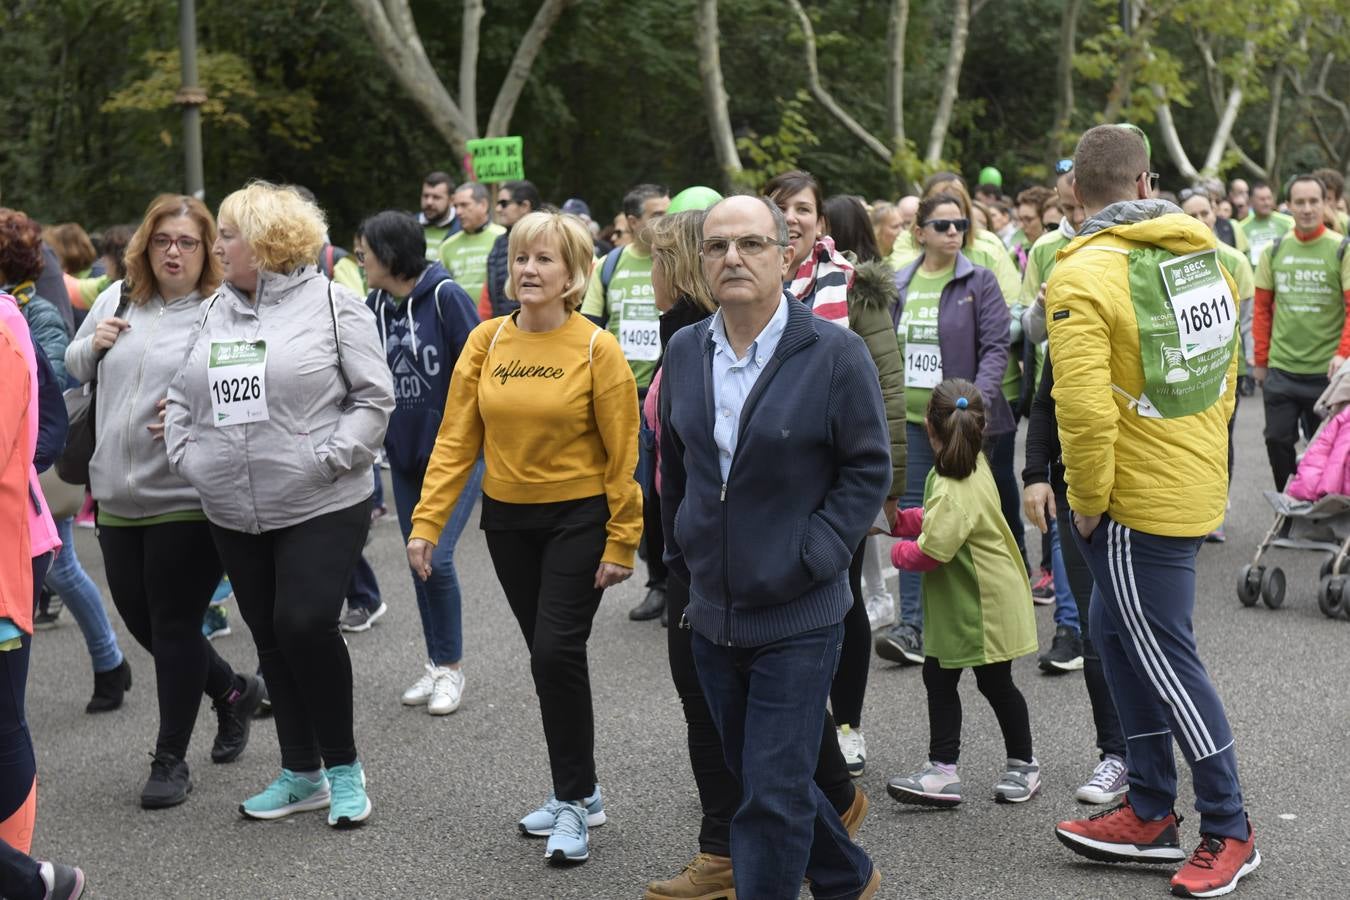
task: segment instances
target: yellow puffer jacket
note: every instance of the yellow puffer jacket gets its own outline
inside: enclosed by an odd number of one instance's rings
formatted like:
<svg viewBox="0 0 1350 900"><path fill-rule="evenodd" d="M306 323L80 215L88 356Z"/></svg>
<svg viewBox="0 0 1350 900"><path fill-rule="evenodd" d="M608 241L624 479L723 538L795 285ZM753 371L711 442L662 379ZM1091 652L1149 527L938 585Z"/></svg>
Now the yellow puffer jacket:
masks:
<svg viewBox="0 0 1350 900"><path fill-rule="evenodd" d="M1083 515L1107 514L1128 527L1159 536L1199 537L1222 524L1227 497L1227 425L1234 409L1237 353L1229 367L1225 390L1218 402L1202 413L1173 419L1147 418L1130 408L1130 400L1114 389L1138 398L1144 389L1138 327L1128 285L1127 255L1098 249L1129 250L1151 245L1181 255L1215 247L1215 238L1205 225L1185 215L1171 214L1136 223L1111 227L1076 239L1060 251L1047 289L1046 310L1055 381L1053 390L1071 508ZM1239 296L1231 276L1225 273L1234 297Z"/></svg>

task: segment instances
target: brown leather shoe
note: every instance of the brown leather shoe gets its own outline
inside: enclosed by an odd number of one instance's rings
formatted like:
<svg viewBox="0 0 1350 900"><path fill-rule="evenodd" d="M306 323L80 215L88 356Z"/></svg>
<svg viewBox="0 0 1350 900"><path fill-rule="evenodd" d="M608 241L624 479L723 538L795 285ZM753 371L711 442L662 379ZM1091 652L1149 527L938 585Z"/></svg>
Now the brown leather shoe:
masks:
<svg viewBox="0 0 1350 900"><path fill-rule="evenodd" d="M877 893L881 881L881 877L878 869L874 866L872 875L866 885L858 896L858 900L871 900Z"/></svg>
<svg viewBox="0 0 1350 900"><path fill-rule="evenodd" d="M855 796L851 805L841 816L841 820L851 840L855 839L863 820L866 816L870 806L869 801L863 791L855 786Z"/></svg>
<svg viewBox="0 0 1350 900"><path fill-rule="evenodd" d="M736 896L731 858L699 852L677 876L668 880L649 883L643 900L735 900Z"/></svg>

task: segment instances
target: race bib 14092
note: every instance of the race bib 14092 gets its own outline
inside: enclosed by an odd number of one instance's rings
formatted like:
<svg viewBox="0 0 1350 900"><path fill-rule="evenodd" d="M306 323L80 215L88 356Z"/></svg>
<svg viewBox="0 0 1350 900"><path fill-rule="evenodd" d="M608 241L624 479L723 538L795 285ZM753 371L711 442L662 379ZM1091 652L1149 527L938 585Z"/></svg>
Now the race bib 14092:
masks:
<svg viewBox="0 0 1350 900"><path fill-rule="evenodd" d="M213 341L210 346L207 369L208 383L211 396L213 413L212 423L219 427L269 420L265 386L266 347L265 341Z"/></svg>

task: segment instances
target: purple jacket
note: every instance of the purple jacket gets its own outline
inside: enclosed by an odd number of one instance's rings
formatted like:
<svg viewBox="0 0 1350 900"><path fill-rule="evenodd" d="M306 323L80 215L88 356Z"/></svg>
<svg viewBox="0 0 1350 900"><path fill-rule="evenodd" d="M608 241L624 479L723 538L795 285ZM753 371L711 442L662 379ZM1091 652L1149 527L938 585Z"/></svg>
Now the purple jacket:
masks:
<svg viewBox="0 0 1350 900"><path fill-rule="evenodd" d="M961 378L973 382L984 396L987 409L987 436L1012 432L1016 427L1011 408L1000 389L1008 363L1011 316L995 277L990 270L973 264L963 255L958 253L952 278L943 290L939 301L938 330L944 378ZM920 257L895 275L895 282L899 292L899 301L892 309L892 321L898 329L910 282L924 259Z"/></svg>

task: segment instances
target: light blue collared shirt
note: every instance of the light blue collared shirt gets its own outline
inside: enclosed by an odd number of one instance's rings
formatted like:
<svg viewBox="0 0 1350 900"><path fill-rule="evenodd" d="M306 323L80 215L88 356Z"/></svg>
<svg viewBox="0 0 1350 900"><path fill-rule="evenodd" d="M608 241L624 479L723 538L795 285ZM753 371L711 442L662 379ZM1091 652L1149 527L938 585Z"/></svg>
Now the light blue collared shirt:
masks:
<svg viewBox="0 0 1350 900"><path fill-rule="evenodd" d="M749 346L744 357L737 359L727 337L720 308L714 315L709 334L715 346L712 361L714 401L714 436L722 480L725 486L737 445L740 420L745 403L756 382L775 351L788 321L787 296L782 296L777 310L762 331Z"/></svg>

